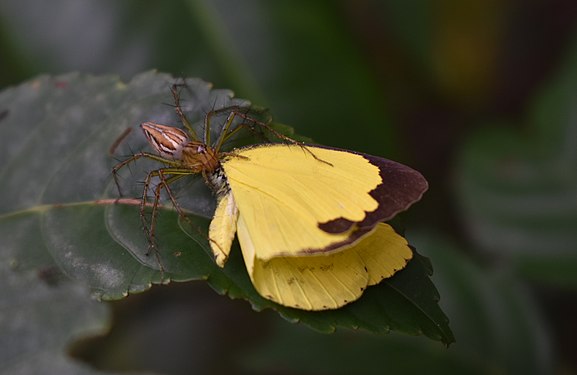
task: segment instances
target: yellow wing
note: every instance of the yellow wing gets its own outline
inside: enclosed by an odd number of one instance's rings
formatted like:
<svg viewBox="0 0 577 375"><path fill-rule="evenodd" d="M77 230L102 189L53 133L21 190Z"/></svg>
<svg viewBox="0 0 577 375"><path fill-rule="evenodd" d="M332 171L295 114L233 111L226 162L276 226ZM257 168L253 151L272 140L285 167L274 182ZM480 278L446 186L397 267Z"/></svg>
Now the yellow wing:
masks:
<svg viewBox="0 0 577 375"><path fill-rule="evenodd" d="M215 257L215 260L218 266L223 267L229 255L231 247L236 231L238 215L238 209L235 203L233 195L229 193L224 196L220 197L212 220L209 229L209 238L211 249Z"/></svg>
<svg viewBox="0 0 577 375"><path fill-rule="evenodd" d="M307 310L317 310L336 309L359 298L367 286L376 284L383 279L392 276L396 271L405 267L407 262L413 255L404 238L396 234L388 224L380 223L370 232L358 241L336 253L297 257L279 257L265 261L258 257L259 249L255 247L252 236L248 232L244 217L241 212L238 221L238 236L246 266L252 282L259 294L282 305Z"/></svg>
<svg viewBox="0 0 577 375"><path fill-rule="evenodd" d="M352 234L357 228L354 223L362 222L368 213L378 210L379 203L371 194L382 182L379 168L362 155L350 152L310 146L304 148L296 145L276 144L238 150L235 154L221 163L244 224L244 230L258 252L257 257L264 261L281 256L291 256L323 252L340 248L353 240ZM336 230L324 228L322 223L351 223L339 231L339 227L335 226Z"/></svg>

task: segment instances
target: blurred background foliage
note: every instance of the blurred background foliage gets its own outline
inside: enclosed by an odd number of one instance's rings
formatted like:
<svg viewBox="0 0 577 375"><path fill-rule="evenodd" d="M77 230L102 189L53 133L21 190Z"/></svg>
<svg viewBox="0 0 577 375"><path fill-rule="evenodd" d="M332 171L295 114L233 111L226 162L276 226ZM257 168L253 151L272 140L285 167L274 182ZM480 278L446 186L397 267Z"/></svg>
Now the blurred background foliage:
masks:
<svg viewBox="0 0 577 375"><path fill-rule="evenodd" d="M219 297L202 283L174 284L110 304L114 312L110 334L71 345L72 353L99 369L156 371L173 374L202 373L266 373L285 374L370 373L422 371L453 373L577 373L577 289L577 2L570 0L438 0L341 1L185 0L178 1L10 0L0 2L0 89L44 73L57 74L72 71L100 74L116 73L125 80L144 70L157 69L178 76L201 77L271 110L276 119L321 143L381 155L413 166L428 178L431 188L422 201L403 216L409 240L432 261L443 310L448 314L457 342L447 349L437 342L394 334L382 337L351 332L323 335L286 323L270 312L253 313L246 302Z"/></svg>

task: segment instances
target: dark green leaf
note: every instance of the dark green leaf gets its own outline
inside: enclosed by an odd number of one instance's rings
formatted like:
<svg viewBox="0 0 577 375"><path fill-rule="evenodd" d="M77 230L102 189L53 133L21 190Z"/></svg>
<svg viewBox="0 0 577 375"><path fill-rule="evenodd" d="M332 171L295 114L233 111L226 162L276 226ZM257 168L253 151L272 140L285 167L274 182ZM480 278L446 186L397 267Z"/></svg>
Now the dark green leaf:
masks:
<svg viewBox="0 0 577 375"><path fill-rule="evenodd" d="M148 171L157 168L152 161L142 159L120 172L120 183L124 196L120 199L111 175L112 168L117 162L146 147L144 136L134 128L143 120L178 125L178 119L171 105L170 85L175 81L171 76L149 72L137 76L127 85L112 77L96 77L72 74L58 77L42 77L0 93L0 109L7 113L1 124L6 138L11 140L0 152L3 162L0 177L5 182L0 187L0 233L6 242L1 257L22 270L56 266L68 277L90 286L100 298L115 299L148 289L152 283L206 279L218 293L249 300L256 310L273 308L289 321L299 321L317 330L330 332L339 327L360 328L375 332L395 330L412 334L422 334L448 344L453 341L447 319L439 308L437 291L429 279L431 271L426 259L417 255L407 268L392 279L370 288L362 299L336 311L310 312L282 307L260 297L251 285L238 248L234 248L231 258L223 270L216 266L208 249L207 226L214 207L214 199L200 177L181 179L173 189L180 206L189 213L187 220L180 219L166 198L159 215L156 233L158 252L149 253L149 245L140 220L139 199L142 195L142 180ZM201 135L204 113L214 108L247 102L232 98L229 90L211 90L210 84L191 78L181 92L183 109ZM211 125L214 139L223 121L213 117ZM133 129L120 143L116 141L127 129ZM274 125L279 129L290 133L290 128Z"/></svg>

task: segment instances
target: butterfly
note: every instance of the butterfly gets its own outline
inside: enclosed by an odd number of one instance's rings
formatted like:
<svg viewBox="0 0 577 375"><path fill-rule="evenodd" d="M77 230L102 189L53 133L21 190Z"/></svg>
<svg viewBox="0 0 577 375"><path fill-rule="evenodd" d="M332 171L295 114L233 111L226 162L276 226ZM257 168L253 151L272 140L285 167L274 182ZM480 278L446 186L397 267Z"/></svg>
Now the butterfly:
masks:
<svg viewBox="0 0 577 375"><path fill-rule="evenodd" d="M412 257L412 252L406 240L385 222L420 199L428 187L427 181L419 172L405 165L383 158L352 151L298 142L275 132L268 124L251 117L249 108L234 106L208 112L204 120L205 134L201 140L183 115L184 129L152 122L141 123L141 129L155 153L141 152L118 164L113 170L114 174L125 165L140 158L147 158L163 163L164 167L149 172L145 182L141 212L143 212L148 189L155 177L161 179L155 190L154 211L160 198L160 191L164 188L181 214L169 184L186 175L201 175L216 196L217 206L209 228L208 238L216 264L224 268L236 236L238 240L247 270L254 287L261 296L285 306L306 310L336 309L358 299L369 285L374 285L403 269ZM243 128L265 129L273 132L282 142L252 145L223 151L223 145ZM219 137L210 143L211 118L224 113L226 118ZM148 231L150 237L154 232L154 215Z"/></svg>

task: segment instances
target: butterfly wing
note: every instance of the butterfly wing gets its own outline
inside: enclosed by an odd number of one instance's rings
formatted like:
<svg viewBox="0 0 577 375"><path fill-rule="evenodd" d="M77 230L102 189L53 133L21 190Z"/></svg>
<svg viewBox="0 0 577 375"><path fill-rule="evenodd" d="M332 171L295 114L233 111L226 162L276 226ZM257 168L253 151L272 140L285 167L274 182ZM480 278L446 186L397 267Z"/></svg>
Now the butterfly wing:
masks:
<svg viewBox="0 0 577 375"><path fill-rule="evenodd" d="M256 249L241 214L238 221L238 236L246 266L253 285L262 296L285 306L307 310L316 310L336 309L359 298L367 286L376 284L383 279L391 276L398 270L403 269L413 253L404 238L396 234L388 224L380 223L370 232L357 242L339 252L299 257L283 257L273 258L267 261L258 258Z"/></svg>
<svg viewBox="0 0 577 375"><path fill-rule="evenodd" d="M214 215L209 228L209 236L210 246L215 257L216 264L223 267L229 255L231 247L236 231L238 215L239 213L232 194L228 193L219 199Z"/></svg>
<svg viewBox="0 0 577 375"><path fill-rule="evenodd" d="M367 286L376 284L403 268L413 254L404 238L396 234L390 226L380 222L406 208L421 197L427 186L423 177L417 172L405 166L388 160L351 152L311 146L303 147L291 145L265 145L238 150L222 164L231 191L220 199L210 230L211 243L219 265L224 265L236 229L249 276L257 291L264 297L286 306L308 310L336 309L359 298Z"/></svg>
<svg viewBox="0 0 577 375"><path fill-rule="evenodd" d="M404 165L387 160L353 152L313 146L302 147L297 145L273 144L237 150L234 155L223 161L222 165L233 196L247 231L260 259L267 260L275 257L292 256L331 252L355 241L371 229L379 222L388 219L420 198L426 187L426 181L419 173Z"/></svg>

